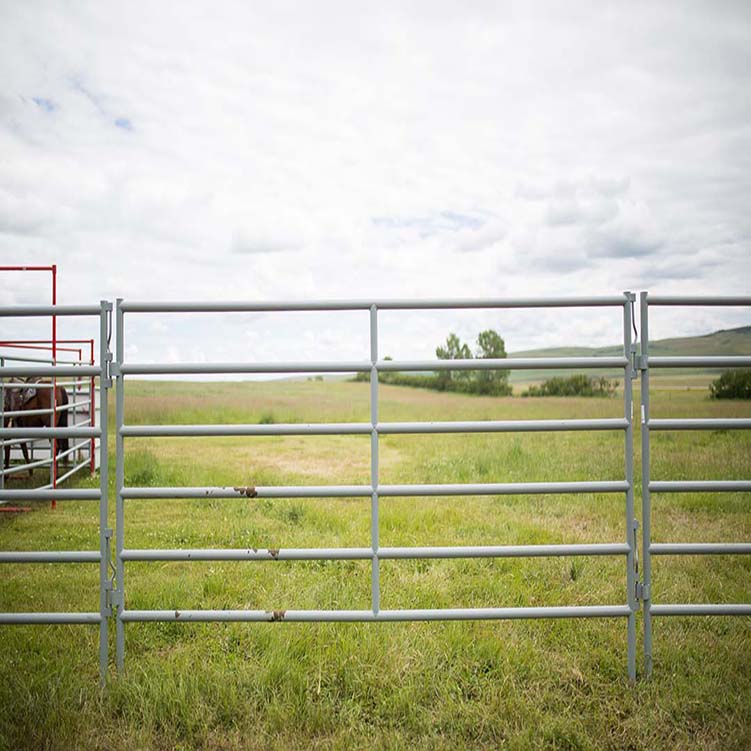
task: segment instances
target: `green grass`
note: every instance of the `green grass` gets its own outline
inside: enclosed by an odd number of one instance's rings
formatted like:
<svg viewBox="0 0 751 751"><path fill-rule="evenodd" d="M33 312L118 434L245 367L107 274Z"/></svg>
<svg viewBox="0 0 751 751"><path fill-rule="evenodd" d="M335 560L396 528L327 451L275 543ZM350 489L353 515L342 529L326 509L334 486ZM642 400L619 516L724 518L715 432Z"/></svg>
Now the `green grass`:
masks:
<svg viewBox="0 0 751 751"><path fill-rule="evenodd" d="M751 630L748 618L679 618L655 620L655 677L631 686L626 677L626 629L624 620L382 624L127 624L125 673L101 691L97 684L97 628L80 626L2 627L0 661L0 748L288 748L741 749L751 747ZM282 547L367 546L370 542L370 502L361 499L131 501L126 505L126 547ZM381 499L381 545L459 545L621 541L624 537L623 497L617 495ZM360 437L289 437L285 438L133 439L126 441L127 485L224 485L370 482L369 439ZM382 562L382 608L625 603L625 564L620 558L522 559ZM623 473L623 437L618 434L388 436L380 439L381 479L383 483L618 479ZM126 566L126 601L128 608L369 608L371 567L364 562L132 563ZM127 390L127 423L360 421L369 418L369 386L361 382L288 382L219 384L132 382ZM381 420L522 419L619 416L620 399L487 398L382 386ZM751 437L740 431L659 433L652 436L654 479L751 477ZM747 493L654 495L654 541L750 540L751 524ZM96 610L98 576L96 565L3 565L0 610ZM654 558L653 596L656 602L749 602L751 565L747 557ZM97 545L97 510L84 502L38 506L32 514L0 516L0 549L94 549ZM751 404L709 401L704 380L695 377L653 379L652 416L751 416Z"/></svg>

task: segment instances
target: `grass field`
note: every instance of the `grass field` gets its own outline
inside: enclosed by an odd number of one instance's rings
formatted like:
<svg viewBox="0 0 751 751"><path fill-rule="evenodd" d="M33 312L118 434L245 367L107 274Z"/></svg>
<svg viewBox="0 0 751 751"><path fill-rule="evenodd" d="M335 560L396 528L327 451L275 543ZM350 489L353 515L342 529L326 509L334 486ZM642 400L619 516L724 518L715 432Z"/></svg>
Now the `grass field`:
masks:
<svg viewBox="0 0 751 751"><path fill-rule="evenodd" d="M656 619L654 678L631 685L626 678L626 620L533 621L406 624L129 624L126 628L126 671L102 692L98 687L96 626L4 627L0 632L0 749L149 748L261 749L274 748L745 749L751 747L751 622L745 618ZM126 506L126 548L369 546L370 501L357 499L285 500L217 500L131 501ZM381 545L461 545L624 541L625 525L622 495L393 499L381 500ZM360 437L287 437L283 438L137 439L127 440L126 485L260 485L369 483L369 439ZM452 436L389 436L380 438L381 483L499 482L622 478L623 435L561 433ZM625 561L621 558L580 557L524 560L386 561L381 568L382 608L625 603ZM370 608L370 566L363 562L191 563L128 563L125 581L128 608ZM128 384L126 423L361 421L369 419L368 383L287 381L256 383L189 383L135 382ZM383 386L380 420L525 419L622 416L620 399L488 398ZM751 435L720 431L654 434L652 472L654 479L751 479ZM677 494L653 496L655 541L751 540L749 494ZM653 559L654 602L747 602L751 600L751 560L740 555ZM97 610L98 566L3 565L0 610ZM89 503L66 503L0 519L0 549L96 549L98 511ZM653 378L652 417L751 416L751 403L708 401L705 377ZM637 507L640 496L638 433L636 434Z"/></svg>

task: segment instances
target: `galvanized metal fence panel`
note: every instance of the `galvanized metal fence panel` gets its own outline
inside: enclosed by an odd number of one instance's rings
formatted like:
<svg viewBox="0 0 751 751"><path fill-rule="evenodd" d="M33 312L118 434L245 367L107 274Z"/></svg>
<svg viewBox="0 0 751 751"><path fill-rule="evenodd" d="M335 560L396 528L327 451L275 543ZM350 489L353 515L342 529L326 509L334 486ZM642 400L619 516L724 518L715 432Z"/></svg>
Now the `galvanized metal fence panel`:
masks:
<svg viewBox="0 0 751 751"><path fill-rule="evenodd" d="M647 677L653 670L653 616L751 615L751 604L654 604L652 588L652 556L709 555L726 555L751 554L751 543L653 543L651 494L656 493L699 492L751 492L751 481L739 480L684 480L658 481L651 478L650 432L655 431L696 430L742 430L751 428L751 420L743 418L705 419L652 419L650 415L650 368L719 367L751 367L751 356L653 357L649 355L649 306L751 306L751 297L711 297L649 296L646 291L640 294L641 340L641 355L639 363L641 374L641 413L643 582L640 586L640 595L644 605L644 666Z"/></svg>
<svg viewBox="0 0 751 751"><path fill-rule="evenodd" d="M628 675L636 678L636 522L634 514L632 395L635 348L632 336L634 294L609 297L487 300L405 300L238 303L135 303L116 301L117 334L116 357L113 370L116 380L116 546L115 557L117 590L114 594L116 621L116 665L123 668L125 652L125 623L140 621L201 621L368 622L540 618L620 617L627 619ZM624 374L623 418L594 420L467 421L455 422L381 422L379 418L379 372L398 371L476 370L489 369L547 369L551 368L620 368ZM124 548L124 506L128 499L247 498L309 498L354 497L370 498L371 544L368 548L145 550ZM260 436L265 435L370 435L370 484L284 487L129 487L124 484L124 442L126 438L168 436ZM164 374L324 373L370 373L370 422L362 423L242 425L125 425L125 376ZM394 434L595 431L621 431L624 436L624 479L594 482L492 483L385 485L379 483L379 436ZM619 493L624 495L624 543L494 546L382 547L380 543L380 499L385 497L456 496L561 493ZM124 360L125 316L133 314L205 313L222 312L342 311L360 310L369 312L370 358L362 361L133 364ZM623 556L625 560L625 603L612 605L385 610L381 609L380 561L390 559L571 556L579 555ZM607 307L622 309L623 355L618 357L578 357L400 361L380 359L378 343L378 310L456 309L572 308ZM367 610L287 610L283 611L229 610L131 610L126 607L125 565L126 561L168 561L193 561L240 560L244 561L371 560L371 608Z"/></svg>
<svg viewBox="0 0 751 751"><path fill-rule="evenodd" d="M627 668L630 679L636 676L636 613L643 600L645 674L652 671L652 616L751 615L751 604L654 604L651 594L651 556L751 554L751 542L652 542L651 494L674 492L750 492L751 480L652 480L650 469L650 432L664 430L738 430L751 428L751 418L650 418L649 368L751 367L751 356L649 357L649 305L751 305L751 297L641 297L641 356L632 337L634 294L610 297L486 300L403 300L254 303L132 303L116 301L117 334L115 363L109 350L111 302L102 301L99 306L21 306L0 308L0 316L98 316L100 324L99 364L90 366L48 365L0 366L0 380L31 375L54 377L85 376L99 378L101 389L100 426L25 429L0 427L0 439L63 437L100 440L100 489L0 490L0 500L87 500L99 503L99 551L0 551L0 563L99 563L99 612L0 613L0 624L99 624L99 670L104 681L108 662L108 620L116 618L116 667L124 667L125 623L138 621L365 622L559 618L625 618L627 622ZM624 374L623 418L525 420L382 422L379 417L379 376L380 372L550 368L621 368ZM124 485L124 442L127 437L298 436L302 435L370 435L370 483L365 485L234 487L133 487ZM143 425L125 425L125 376L163 374L293 373L370 373L370 420L362 423ZM179 499L202 498L240 499L247 498L370 498L370 547L253 549L127 549L124 544L124 506L128 499ZM124 362L125 314L210 313L214 312L349 311L369 311L370 358L358 361L143 364ZM378 310L560 308L607 307L622 308L623 354L618 357L513 358L496 360L398 361L380 359L378 343ZM394 497L429 497L567 493L619 493L624 495L625 541L577 544L396 547L380 545L380 499ZM379 478L379 441L380 435L541 432L616 431L624 434L624 478L603 481L381 485ZM529 558L564 556L624 556L626 602L604 605L383 610L381 606L380 561L385 560L481 558ZM129 561L304 561L314 560L362 560L371 562L371 607L367 610L130 610L126 608L125 563ZM116 512L114 577L109 576L111 531L108 526L107 404L112 375L116 376ZM643 583L637 571L637 522L634 514L633 379L641 374L641 410Z"/></svg>
<svg viewBox="0 0 751 751"><path fill-rule="evenodd" d="M21 377L34 376L60 377L85 376L99 378L101 414L99 427L10 428L0 423L0 440L14 440L25 438L62 438L99 439L100 465L99 489L48 489L18 490L0 489L0 501L49 500L59 501L88 500L99 504L99 551L0 551L0 563L12 564L51 563L99 563L99 610L94 612L28 612L0 613L0 624L99 624L99 659L100 677L104 682L108 663L108 627L111 610L110 596L112 586L109 574L111 532L108 528L108 477L107 452L109 369L110 360L109 343L112 304L103 300L99 306L17 306L0 308L0 317L53 316L76 316L97 317L99 321L99 364L90 366L46 365L0 366L0 382Z"/></svg>

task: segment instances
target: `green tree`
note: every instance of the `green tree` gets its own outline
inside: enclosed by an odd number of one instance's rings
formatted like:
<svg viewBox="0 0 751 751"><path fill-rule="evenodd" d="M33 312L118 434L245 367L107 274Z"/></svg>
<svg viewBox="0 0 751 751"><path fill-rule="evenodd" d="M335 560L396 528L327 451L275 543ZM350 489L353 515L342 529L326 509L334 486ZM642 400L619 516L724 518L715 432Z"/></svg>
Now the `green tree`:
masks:
<svg viewBox="0 0 751 751"><path fill-rule="evenodd" d="M472 380L476 387L471 390L482 394L507 395L511 393L511 388L508 384L509 370L482 370L474 372ZM479 333L477 340L478 349L477 354L477 359L505 359L507 355L504 340L496 331L489 329Z"/></svg>
<svg viewBox="0 0 751 751"><path fill-rule="evenodd" d="M460 340L456 334L452 332L449 335L444 346L440 346L436 348L436 356L440 359L471 359L472 355L468 346ZM440 390L449 389L452 381L462 381L467 380L469 375L467 371L447 371L441 370L437 376L437 384Z"/></svg>

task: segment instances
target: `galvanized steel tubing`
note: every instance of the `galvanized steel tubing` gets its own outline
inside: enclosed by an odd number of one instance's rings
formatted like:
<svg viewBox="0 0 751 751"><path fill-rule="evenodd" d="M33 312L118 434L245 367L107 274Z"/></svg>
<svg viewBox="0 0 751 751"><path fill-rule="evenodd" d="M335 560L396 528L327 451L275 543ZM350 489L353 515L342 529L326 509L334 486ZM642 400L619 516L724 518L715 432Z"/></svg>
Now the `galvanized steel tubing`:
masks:
<svg viewBox="0 0 751 751"><path fill-rule="evenodd" d="M690 367L723 368L751 367L751 356L701 356L653 357L649 355L649 306L751 306L751 297L649 296L646 291L640 294L641 324L641 412L643 549L644 653L645 673L650 676L653 666L653 642L652 615L671 616L751 615L751 604L653 604L651 588L651 556L656 555L670 556L689 555L751 555L751 543L724 542L668 543L653 543L651 527L651 497L653 493L716 492L751 492L751 480L652 480L650 474L650 431L706 430L739 430L751 428L751 420L746 418L672 418L650 419L649 368L685 368Z"/></svg>
<svg viewBox="0 0 751 751"><path fill-rule="evenodd" d="M101 682L106 678L108 659L107 625L109 613L106 599L107 593L109 556L106 544L106 533L108 509L107 446L107 394L106 365L108 361L107 334L107 318L112 305L103 300L99 306L26 306L0 307L0 317L33 316L97 316L100 323L100 357L98 366L68 365L0 366L0 380L8 387L6 380L22 377L96 377L100 379L102 421L100 427L7 428L0 425L0 440L16 443L25 440L72 438L100 439L100 484L98 489L78 489L44 488L16 490L0 489L0 500L13 502L24 501L94 501L99 503L99 533L100 545L98 551L0 551L0 563L13 564L27 564L50 563L61 564L98 563L100 568L99 594L100 602L99 612L48 612L0 613L0 624L34 625L47 624L99 624L99 668ZM61 480L89 463L88 459L65 474ZM66 453L72 453L86 443L76 445ZM51 458L31 465L53 463ZM36 410L46 414L51 410ZM56 407L61 412L66 406ZM44 388L48 384L37 384ZM94 396L92 391L92 412Z"/></svg>
<svg viewBox="0 0 751 751"><path fill-rule="evenodd" d="M633 482L631 375L631 293L616 297L494 300L444 300L340 301L260 303L231 302L223 303L143 303L117 302L116 392L117 488L117 537L116 560L119 601L117 612L117 666L124 664L124 622L169 620L314 621L383 621L566 617L626 617L628 621L628 673L635 678L635 632ZM334 497L371 498L371 544L369 548L170 550L126 550L123 543L124 502L129 499L230 498L329 498ZM566 556L570 555L623 555L626 559L627 605L617 606L441 609L384 611L380 609L380 559ZM379 500L385 497L452 496L563 493L624 493L626 498L626 539L624 543L553 545L408 547L381 547L379 539ZM627 386L624 392L624 417L605 419L426 422L379 422L378 372L507 369L563 369L623 369ZM297 560L367 560L371 560L371 609L367 611L131 611L124 607L124 561L196 560L292 561ZM124 439L133 437L264 436L274 435L371 435L371 484L282 487L124 487ZM368 373L370 377L370 423L350 423L243 425L124 425L124 377L135 375L228 374L235 373ZM623 481L383 485L379 483L379 435L397 434L472 433L590 431L623 431L626 447ZM378 349L378 311L422 309L600 307L604 305L623 309L624 356L405 361L380 360ZM357 361L214 363L124 363L124 313L211 313L215 312L340 311L345 310L369 311L370 360Z"/></svg>

